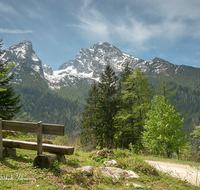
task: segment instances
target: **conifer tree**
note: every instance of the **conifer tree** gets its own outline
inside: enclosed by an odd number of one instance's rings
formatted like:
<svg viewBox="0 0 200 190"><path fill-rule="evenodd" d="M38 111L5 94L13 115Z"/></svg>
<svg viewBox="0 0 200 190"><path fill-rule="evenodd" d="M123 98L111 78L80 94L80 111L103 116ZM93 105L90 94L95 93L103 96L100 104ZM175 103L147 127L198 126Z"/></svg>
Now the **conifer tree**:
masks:
<svg viewBox="0 0 200 190"><path fill-rule="evenodd" d="M136 69L122 84L125 85L125 89L121 92L122 94L123 106L120 110L115 118L117 122L116 128L117 126L117 129L121 125L119 134L123 135L120 140L123 142L123 147L128 148L128 147L131 142L135 147L137 149L141 148L141 135L143 131L144 119L145 121L146 113L150 106L150 101L152 97L152 92L147 78L144 77L144 72L140 69ZM116 136L117 139L120 136Z"/></svg>
<svg viewBox="0 0 200 190"><path fill-rule="evenodd" d="M116 130L115 126L114 128L115 122L114 118L117 112L118 106L118 100L116 96L118 91L118 82L119 78L115 75L115 73L110 66L111 65L107 65L105 70L102 74L100 80L98 84L100 91L99 107L101 115L101 120L103 127L104 139L104 143L102 144L108 148L113 148L115 144L114 139L114 137Z"/></svg>
<svg viewBox="0 0 200 190"><path fill-rule="evenodd" d="M91 86L91 88L88 93L88 98L86 98L86 104L82 113L82 124L80 136L83 144L87 144L92 142L96 145L103 147L112 148L115 146L114 137L116 130L114 126L114 122L115 122L114 118L117 111L118 103L116 95L118 88L118 78L115 73L109 65L107 65L105 70L102 74L99 83L94 82ZM94 141L95 138L95 143Z"/></svg>
<svg viewBox="0 0 200 190"><path fill-rule="evenodd" d="M92 144L95 146L98 144L101 146L103 146L103 133L102 129L101 120L99 109L99 90L96 82L94 82L93 84L92 82L91 88L88 92L88 96L86 99L86 104L83 108L82 117L81 124L82 122L81 130L80 135L79 133L81 139L81 143L85 145ZM94 140L95 138L95 142L93 142Z"/></svg>
<svg viewBox="0 0 200 190"><path fill-rule="evenodd" d="M13 118L20 110L22 106L20 104L19 106L20 100L20 95L16 96L15 92L12 86L11 85L11 80L12 80L14 76L13 74L9 76L10 70L14 65L14 64L8 62L10 61L3 61L1 58L4 52L4 51L1 50L2 46L2 38L0 41L0 89L1 87L0 94L0 118L7 120L9 120Z"/></svg>
<svg viewBox="0 0 200 190"><path fill-rule="evenodd" d="M172 91L172 86L167 85L167 82L164 80L162 80L160 84L157 88L156 90L156 94L160 96L164 96L165 102L168 100L169 101L172 103L173 103L175 102L171 100L176 93L177 91L177 89L173 90Z"/></svg>
<svg viewBox="0 0 200 190"><path fill-rule="evenodd" d="M122 98L122 90L126 89L126 85L124 83L128 77L130 77L131 74L133 74L133 70L130 66L130 64L128 61L125 66L125 67L120 75L119 82L119 88L117 93L118 105L118 113L120 113L124 107L125 108L127 106L127 102ZM116 123L115 121L116 132L115 136L116 146L121 147L123 148L127 143L127 134L125 130L124 131L125 127L126 124L121 120L116 118L115 116Z"/></svg>

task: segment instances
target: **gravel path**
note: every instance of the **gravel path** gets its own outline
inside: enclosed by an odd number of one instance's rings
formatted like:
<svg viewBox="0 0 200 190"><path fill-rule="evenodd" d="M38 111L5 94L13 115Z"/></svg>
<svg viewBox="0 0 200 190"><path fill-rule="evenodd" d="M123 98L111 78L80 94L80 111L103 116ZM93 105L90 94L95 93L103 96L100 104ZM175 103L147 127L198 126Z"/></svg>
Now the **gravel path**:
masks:
<svg viewBox="0 0 200 190"><path fill-rule="evenodd" d="M196 179L197 181L197 186L200 186L200 170L198 174L197 171L188 165L177 164L165 162L155 161L150 161L146 160L150 165L154 166L159 170L164 172L169 173L174 177L181 178L182 180L186 180L190 183L194 185L196 185Z"/></svg>

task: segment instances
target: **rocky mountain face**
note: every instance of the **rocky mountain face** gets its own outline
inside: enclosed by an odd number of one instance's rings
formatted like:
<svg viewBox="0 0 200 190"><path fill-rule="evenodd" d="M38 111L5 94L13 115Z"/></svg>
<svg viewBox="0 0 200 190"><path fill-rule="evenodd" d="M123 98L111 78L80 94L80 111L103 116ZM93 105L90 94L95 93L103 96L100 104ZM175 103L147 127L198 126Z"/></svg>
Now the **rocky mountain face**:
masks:
<svg viewBox="0 0 200 190"><path fill-rule="evenodd" d="M37 56L35 52L32 48L32 44L30 41L26 40L13 46L5 50L5 52L3 55L3 59L6 60L10 60L16 64L15 72L17 73L17 70L19 73L22 66L32 68L35 72L39 73L43 78L44 76L42 67L42 63L41 61Z"/></svg>
<svg viewBox="0 0 200 190"><path fill-rule="evenodd" d="M133 69L140 67L144 71L145 71L147 75L155 77L159 75L163 75L171 77L178 76L184 73L184 72L188 72L188 68L192 69L196 72L200 72L200 69L186 66L180 66L172 64L166 61L159 58L156 58L150 61L143 60L128 54L124 53L114 46L106 42L102 43L98 43L87 49L81 49L76 56L74 60L70 60L62 64L57 71L53 71L49 65L44 64L42 68L42 62L37 56L35 52L32 47L32 44L28 39L5 50L3 57L4 61L9 59L17 64L13 71L15 74L15 82L18 82L22 80L21 78L24 74L25 70L30 70L28 74L38 73L46 82L51 89L60 89L62 86L75 85L81 81L90 82L94 80L98 81L107 64L110 64L113 69L117 74L121 72L128 61Z"/></svg>
<svg viewBox="0 0 200 190"><path fill-rule="evenodd" d="M180 66L172 64L166 61L159 58L156 58L150 61L143 60L128 54L124 53L114 46L106 42L102 43L98 43L87 49L81 49L76 56L75 60L70 60L62 64L57 71L49 72L50 66L44 65L43 68L45 77L48 84L50 88L54 89L58 89L62 86L66 86L73 83L73 84L77 83L81 80L91 81L92 80L96 80L98 81L107 64L110 64L114 71L118 74L123 70L126 63L129 62L132 68L135 69L139 67L144 71L145 71L147 75L152 76L162 75L169 76L176 74L178 75L183 71L187 72L186 66Z"/></svg>
<svg viewBox="0 0 200 190"><path fill-rule="evenodd" d="M70 60L62 64L57 71L53 71L49 65L44 65L42 68L42 63L33 49L30 41L25 40L5 50L2 59L5 60L9 60L16 63L16 67L11 70L15 73L15 77L13 81L17 93L21 94L24 106L23 111L29 113L40 120L46 118L45 122L56 123L65 123L66 126L73 128L73 126L69 121L76 123L75 119L73 120L70 116L66 121L66 113L74 118L78 117L80 111L90 86L89 84L94 80L98 81L107 64L110 64L113 70L118 74L122 71L128 61L133 69L140 67L145 73L153 87L155 87L159 84L163 78L171 85L178 90L175 99L181 102L177 108L180 110L184 110L189 115L185 127L188 134L192 130L194 125L199 125L200 119L200 109L198 105L200 104L200 68L181 65L176 65L157 57L152 60L148 61L124 53L114 46L106 42L102 43L98 43L87 49L81 49L76 56L74 60ZM64 100L68 110L62 110ZM46 100L48 100L45 105L43 105ZM55 113L59 113L56 117ZM60 119L57 118L59 114ZM54 107L51 106L55 103Z"/></svg>
<svg viewBox="0 0 200 190"><path fill-rule="evenodd" d="M62 64L57 71L52 72L54 73L49 74L48 70L49 66L45 65L43 67L44 71L44 75L48 83L51 88L58 88L62 85L66 85L73 81L73 83L82 80L88 80L86 81L96 80L98 81L107 64L110 64L114 71L118 73L122 71L126 62L130 62L130 63L133 68L140 67L143 69L147 69L148 62L130 55L124 53L117 48L108 43L98 43L87 49L81 49L76 56L75 60L71 60Z"/></svg>
<svg viewBox="0 0 200 190"><path fill-rule="evenodd" d="M98 80L101 74L104 70L107 64L110 64L114 71L117 73L121 72L126 62L130 62L130 63L133 68L140 67L146 68L145 63L145 61L141 59L135 57L124 53L117 48L106 42L104 43L98 43L87 49L81 49L74 60L71 60L65 63L60 66L59 70L74 71L72 72L76 73L81 76L88 77Z"/></svg>

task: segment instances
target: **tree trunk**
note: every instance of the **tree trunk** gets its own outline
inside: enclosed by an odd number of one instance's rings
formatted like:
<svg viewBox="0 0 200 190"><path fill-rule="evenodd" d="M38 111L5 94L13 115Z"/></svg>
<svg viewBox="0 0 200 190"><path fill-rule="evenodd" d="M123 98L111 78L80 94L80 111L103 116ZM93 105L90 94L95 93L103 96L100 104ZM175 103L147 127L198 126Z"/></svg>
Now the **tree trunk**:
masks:
<svg viewBox="0 0 200 190"><path fill-rule="evenodd" d="M53 166L53 162L56 160L66 161L65 158L66 157L62 157L65 155L48 154L39 154L41 155L37 155L37 156L34 160L34 166L36 166L42 169L45 168L51 168Z"/></svg>

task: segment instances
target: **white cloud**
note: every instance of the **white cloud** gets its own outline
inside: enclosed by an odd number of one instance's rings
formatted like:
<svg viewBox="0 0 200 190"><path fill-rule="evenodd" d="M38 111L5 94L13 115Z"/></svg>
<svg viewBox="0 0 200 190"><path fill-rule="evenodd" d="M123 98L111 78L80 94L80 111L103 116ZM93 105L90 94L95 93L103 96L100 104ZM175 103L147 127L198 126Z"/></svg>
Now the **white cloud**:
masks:
<svg viewBox="0 0 200 190"><path fill-rule="evenodd" d="M160 36L162 37L167 36L167 38L173 40L177 37L179 39L184 36L186 37L199 38L200 38L200 16L199 12L200 6L200 1L194 0L170 0L166 1L154 0L147 0L143 1L137 1L137 3L140 7L142 11L141 16L142 14L142 19L145 23L146 25L150 25L153 23L160 32ZM131 10L131 6L129 6L129 10ZM136 5L134 3L132 6ZM134 11L133 13L132 17L133 15L134 17Z"/></svg>
<svg viewBox="0 0 200 190"><path fill-rule="evenodd" d="M83 0L83 4L82 9L86 9L88 6L92 1L93 0Z"/></svg>
<svg viewBox="0 0 200 190"><path fill-rule="evenodd" d="M110 39L109 29L108 24L106 19L98 10L93 7L89 7L91 0L85 0L83 5L80 10L79 14L76 15L80 23L72 26L78 26L80 31L87 39L99 41L99 39L103 41L109 41Z"/></svg>
<svg viewBox="0 0 200 190"><path fill-rule="evenodd" d="M1 2L0 3L0 11L6 13L10 13L11 14L15 12L13 8L10 6Z"/></svg>
<svg viewBox="0 0 200 190"><path fill-rule="evenodd" d="M130 25L122 24L116 24L113 28L116 34L117 37L122 39L119 41L130 42L134 44L132 45L136 45L141 47L139 48L143 48L143 44L149 39L151 38L152 34L152 33L147 26L144 25L144 24L133 19L131 19L131 23Z"/></svg>
<svg viewBox="0 0 200 190"><path fill-rule="evenodd" d="M146 3L148 4L146 4L149 9L145 9L147 10L152 14L156 14L160 16L162 16L169 19L199 19L199 13L200 1L194 0L170 0L166 1L154 0L147 0Z"/></svg>
<svg viewBox="0 0 200 190"><path fill-rule="evenodd" d="M0 33L4 33L17 34L31 33L33 33L33 31L31 30L24 30L16 29L12 30L8 29L4 29L0 28Z"/></svg>
<svg viewBox="0 0 200 190"><path fill-rule="evenodd" d="M95 38L92 40L101 41L107 41L111 42L117 40L124 43L131 44L135 47L142 50L146 49L150 41L161 41L167 44L175 43L182 39L186 37L198 38L200 35L199 7L200 3L194 3L197 1L191 0L171 0L163 2L157 0L137 1L133 4L129 1L124 1L129 3L127 4L125 3L123 8L125 14L121 15L112 12L109 14L115 14L115 17L110 16L106 16L105 12L104 10L104 14L99 8L94 6L95 1L85 0L82 6L78 11L76 15L79 21L79 24L73 25L81 28L80 32L88 39ZM138 11L133 9L136 7L141 9L138 17Z"/></svg>

